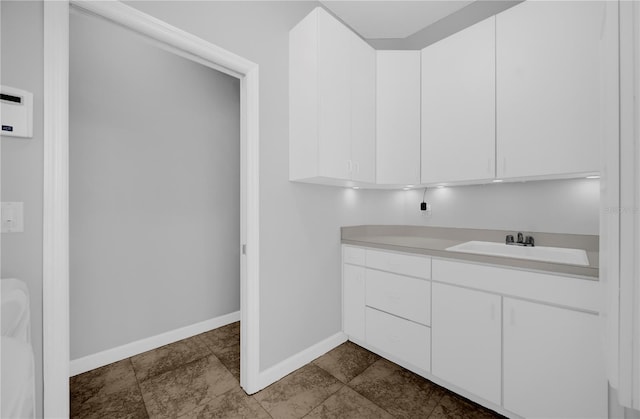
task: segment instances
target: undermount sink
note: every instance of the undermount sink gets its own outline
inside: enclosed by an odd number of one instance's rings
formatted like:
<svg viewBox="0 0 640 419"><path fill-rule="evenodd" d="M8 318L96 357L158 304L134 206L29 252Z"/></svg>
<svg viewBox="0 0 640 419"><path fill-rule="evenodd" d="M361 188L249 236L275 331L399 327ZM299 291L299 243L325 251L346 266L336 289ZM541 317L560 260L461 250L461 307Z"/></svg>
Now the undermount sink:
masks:
<svg viewBox="0 0 640 419"><path fill-rule="evenodd" d="M581 249L550 247L538 246L532 247L508 245L502 243L479 241L470 241L447 248L448 251L515 258L576 265L585 266L589 266L589 261L586 252Z"/></svg>

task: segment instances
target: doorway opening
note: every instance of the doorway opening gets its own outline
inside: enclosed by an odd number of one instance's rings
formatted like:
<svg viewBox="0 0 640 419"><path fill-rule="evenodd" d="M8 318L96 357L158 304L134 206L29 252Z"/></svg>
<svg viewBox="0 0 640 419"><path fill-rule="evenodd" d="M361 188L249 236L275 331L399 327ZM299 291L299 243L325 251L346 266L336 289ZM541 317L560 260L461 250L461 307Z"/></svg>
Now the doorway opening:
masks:
<svg viewBox="0 0 640 419"><path fill-rule="evenodd" d="M142 35L165 50L237 78L240 82L240 242L237 246L242 249L240 269L241 365L240 383L247 393L257 392L259 373L258 322L259 222L258 167L259 159L258 124L258 65L119 2L95 2L73 1L71 5L67 2L45 2L45 68L44 209L43 254L44 264L43 281L44 411L46 416L58 417L67 416L69 412L68 384L69 372L69 187L69 144L68 140L69 90L69 18L70 6L76 11L92 14Z"/></svg>
<svg viewBox="0 0 640 419"><path fill-rule="evenodd" d="M211 349L239 381L239 340L222 354L215 333L198 334L240 320L240 84L239 79L159 48L137 34L102 19L72 11L70 18L70 110L69 114L70 262L70 352L72 376L121 360L140 378L159 374L208 355ZM162 349L144 357L137 355L162 345ZM144 360L152 356L155 365L146 365Z"/></svg>

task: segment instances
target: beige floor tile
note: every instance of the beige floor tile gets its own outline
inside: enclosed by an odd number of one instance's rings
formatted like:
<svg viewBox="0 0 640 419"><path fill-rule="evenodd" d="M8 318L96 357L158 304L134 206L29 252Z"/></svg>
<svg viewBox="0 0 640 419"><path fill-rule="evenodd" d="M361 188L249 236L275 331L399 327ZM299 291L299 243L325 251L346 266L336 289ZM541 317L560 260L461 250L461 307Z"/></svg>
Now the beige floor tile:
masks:
<svg viewBox="0 0 640 419"><path fill-rule="evenodd" d="M235 322L210 331L202 334L198 335L216 355L221 351L240 342L240 322Z"/></svg>
<svg viewBox="0 0 640 419"><path fill-rule="evenodd" d="M271 417L253 397L249 396L240 388L235 388L225 393L216 397L206 404L197 408L185 415L180 417L182 419L200 418L205 419L245 419L271 419Z"/></svg>
<svg viewBox="0 0 640 419"><path fill-rule="evenodd" d="M437 406L429 417L431 419L483 419L504 418L500 414L468 401L451 393L449 393L442 398Z"/></svg>
<svg viewBox="0 0 640 419"><path fill-rule="evenodd" d="M70 378L70 418L110 418L114 417L125 418L144 418L148 417L140 390L130 360L126 359Z"/></svg>
<svg viewBox="0 0 640 419"><path fill-rule="evenodd" d="M140 382L140 386L146 407L150 417L155 418L173 418L184 415L208 403L216 397L232 389L239 387L238 382L224 366L213 354L178 368Z"/></svg>
<svg viewBox="0 0 640 419"><path fill-rule="evenodd" d="M216 356L238 381L240 381L240 344L238 344L225 348L219 351Z"/></svg>
<svg viewBox="0 0 640 419"><path fill-rule="evenodd" d="M305 418L314 419L360 419L364 418L371 419L377 418L384 419L393 419L393 416L379 407L350 388L346 386L331 396L324 402L320 405L312 410Z"/></svg>
<svg viewBox="0 0 640 419"><path fill-rule="evenodd" d="M166 345L161 347L132 357L131 359L137 378L141 381L147 380L151 377L161 374L210 355L212 351L207 347L197 335L177 342Z"/></svg>
<svg viewBox="0 0 640 419"><path fill-rule="evenodd" d="M301 418L323 402L331 395L340 389L343 385L340 381L324 370L313 364L308 364L261 391L254 396L273 418L280 419Z"/></svg>
<svg viewBox="0 0 640 419"><path fill-rule="evenodd" d="M403 418L426 418L434 409L445 393L444 389L417 375L385 359L380 359L361 374L352 380L348 385L362 395L396 417Z"/></svg>
<svg viewBox="0 0 640 419"><path fill-rule="evenodd" d="M314 361L315 364L327 371L344 383L347 383L360 374L381 357L351 342L347 341L326 354L320 357Z"/></svg>

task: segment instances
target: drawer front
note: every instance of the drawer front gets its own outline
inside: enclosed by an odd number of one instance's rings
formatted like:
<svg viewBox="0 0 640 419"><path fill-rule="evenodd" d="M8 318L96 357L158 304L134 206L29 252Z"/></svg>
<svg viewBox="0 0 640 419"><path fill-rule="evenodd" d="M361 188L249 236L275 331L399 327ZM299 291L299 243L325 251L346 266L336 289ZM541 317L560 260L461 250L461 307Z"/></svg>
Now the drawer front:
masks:
<svg viewBox="0 0 640 419"><path fill-rule="evenodd" d="M403 276L375 270L366 269L366 305L425 325L430 325L431 282L425 280Z"/></svg>
<svg viewBox="0 0 640 419"><path fill-rule="evenodd" d="M420 278L429 279L431 275L431 258L427 257L379 251L366 249L366 266L394 273L418 277Z"/></svg>
<svg viewBox="0 0 640 419"><path fill-rule="evenodd" d="M434 259L433 264L433 280L510 296L524 298L594 312L598 312L600 308L601 294L601 287L598 281L557 275L519 270L514 268L502 268L448 260Z"/></svg>
<svg viewBox="0 0 640 419"><path fill-rule="evenodd" d="M348 246L343 246L343 263L358 265L365 266L365 249L361 248L354 247Z"/></svg>
<svg viewBox="0 0 640 419"><path fill-rule="evenodd" d="M366 309L366 340L368 344L390 355L426 371L430 370L430 328L382 312L368 307Z"/></svg>

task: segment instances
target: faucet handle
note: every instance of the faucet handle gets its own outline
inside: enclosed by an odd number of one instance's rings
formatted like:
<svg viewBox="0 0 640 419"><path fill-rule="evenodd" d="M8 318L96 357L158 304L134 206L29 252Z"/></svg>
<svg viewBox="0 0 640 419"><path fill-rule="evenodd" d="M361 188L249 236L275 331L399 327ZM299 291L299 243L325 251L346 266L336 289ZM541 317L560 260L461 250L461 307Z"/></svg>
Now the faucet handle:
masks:
<svg viewBox="0 0 640 419"><path fill-rule="evenodd" d="M505 244L513 244L514 242L514 236L512 235L507 235L505 239Z"/></svg>
<svg viewBox="0 0 640 419"><path fill-rule="evenodd" d="M534 240L533 236L526 236L524 241L525 245L533 247L535 246L534 241Z"/></svg>

